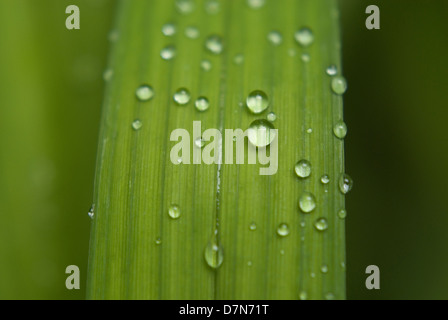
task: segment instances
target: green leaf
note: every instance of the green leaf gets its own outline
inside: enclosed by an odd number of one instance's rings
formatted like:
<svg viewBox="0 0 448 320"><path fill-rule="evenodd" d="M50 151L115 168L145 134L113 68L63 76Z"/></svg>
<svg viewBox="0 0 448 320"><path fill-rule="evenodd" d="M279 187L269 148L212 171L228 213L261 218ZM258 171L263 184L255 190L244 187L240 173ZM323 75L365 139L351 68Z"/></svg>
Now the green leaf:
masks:
<svg viewBox="0 0 448 320"><path fill-rule="evenodd" d="M181 12L174 1L126 1L120 2L115 30L116 41L112 49L109 67L113 74L107 87L103 109L95 186L95 213L91 237L88 282L88 297L94 299L345 299L345 255L344 220L338 217L338 211L344 208L344 195L340 192L339 179L345 170L343 140L335 137L332 127L342 119L342 98L331 90L332 77L326 74L326 68L333 64L341 74L338 14L336 1L269 0L257 10L249 6L255 1L219 1L219 13L209 13L206 8L210 1L176 1L184 5L194 3L190 13ZM201 121L202 131L212 128L246 130L254 120L266 119L268 112L274 112L278 118L272 123L278 131L278 172L273 175L259 175L261 165L243 164L201 165L173 163L170 159L171 148L178 142L169 141L172 130L183 128L193 134L193 121ZM246 97L255 89L267 93L270 103L268 110L254 116L245 105ZM311 193L316 198L316 208L310 213L302 213L297 202L304 193ZM315 40L308 46L300 46L295 39L295 32L306 27L312 31ZM213 54L205 49L207 39L214 34L222 39L223 53ZM312 165L311 176L301 179L294 172L296 163L304 158ZM134 92L143 84L151 85L156 95L149 101L139 101ZM186 106L178 106L172 96L180 88L188 88L192 98ZM218 263L220 257L204 252L211 242L222 249L222 264L215 269L209 266ZM206 96L211 105L205 113L195 110L194 99ZM177 55L171 60L162 60L160 53L166 46L174 46ZM268 40L268 34L274 29L282 35L282 42L276 46ZM167 22L176 25L176 34L166 37L161 30ZM200 35L197 39L188 38L184 33L188 26L198 27ZM180 217L174 220L168 215L169 207L175 204L180 209ZM279 236L277 228L286 223L290 231L287 236ZM212 67L208 72L200 68L203 59L210 61ZM319 231L315 225L323 218L328 228ZM320 181L325 173L331 179L326 185ZM138 119L142 127L135 131L132 124ZM234 57L245 57L242 62Z"/></svg>

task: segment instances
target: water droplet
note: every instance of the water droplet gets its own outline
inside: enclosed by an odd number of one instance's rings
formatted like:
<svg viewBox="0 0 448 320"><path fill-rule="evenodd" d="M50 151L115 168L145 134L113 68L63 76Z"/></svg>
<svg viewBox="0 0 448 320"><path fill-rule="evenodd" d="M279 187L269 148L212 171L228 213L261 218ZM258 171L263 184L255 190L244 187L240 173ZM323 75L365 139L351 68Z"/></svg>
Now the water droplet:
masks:
<svg viewBox="0 0 448 320"><path fill-rule="evenodd" d="M334 76L332 79L331 83L331 87L334 93L338 95L341 95L345 93L347 89L347 84L346 79L342 76Z"/></svg>
<svg viewBox="0 0 448 320"><path fill-rule="evenodd" d="M306 224L305 221L302 221L300 224L301 227L304 228L305 228Z"/></svg>
<svg viewBox="0 0 448 320"><path fill-rule="evenodd" d="M242 54L236 54L233 60L236 65L240 65L244 63L244 55Z"/></svg>
<svg viewBox="0 0 448 320"><path fill-rule="evenodd" d="M310 275L310 277L314 279L316 276L316 275L313 271Z"/></svg>
<svg viewBox="0 0 448 320"><path fill-rule="evenodd" d="M249 226L249 230L254 231L258 228L257 227L255 223L256 222L252 222Z"/></svg>
<svg viewBox="0 0 448 320"><path fill-rule="evenodd" d="M268 121L273 122L277 119L277 117L275 113L274 112L270 112L269 114L268 112L267 119Z"/></svg>
<svg viewBox="0 0 448 320"><path fill-rule="evenodd" d="M285 253L285 252L282 248L280 251L281 256L282 255L286 254Z"/></svg>
<svg viewBox="0 0 448 320"><path fill-rule="evenodd" d="M330 181L329 175L325 174L323 176L322 174L321 180L322 184L328 184Z"/></svg>
<svg viewBox="0 0 448 320"><path fill-rule="evenodd" d="M212 67L212 65L210 61L208 60L202 60L201 62L201 66L202 70L206 71L210 71Z"/></svg>
<svg viewBox="0 0 448 320"><path fill-rule="evenodd" d="M344 139L347 133L347 128L346 124L342 121L339 121L334 125L333 130L335 136L340 139Z"/></svg>
<svg viewBox="0 0 448 320"><path fill-rule="evenodd" d="M297 51L293 48L290 48L288 51L288 55L291 57L295 57L297 55Z"/></svg>
<svg viewBox="0 0 448 320"><path fill-rule="evenodd" d="M328 266L326 265L322 265L321 268L321 272L324 274L328 273Z"/></svg>
<svg viewBox="0 0 448 320"><path fill-rule="evenodd" d="M320 231L324 231L328 229L328 223L326 219L324 218L319 218L319 219L315 221L314 225L316 229Z"/></svg>
<svg viewBox="0 0 448 320"><path fill-rule="evenodd" d="M295 166L295 172L298 177L302 178L306 178L310 176L312 169L311 163L309 161L305 160L300 160Z"/></svg>
<svg viewBox="0 0 448 320"><path fill-rule="evenodd" d="M109 81L112 79L114 73L112 69L109 68L104 71L103 76L104 81L108 82Z"/></svg>
<svg viewBox="0 0 448 320"><path fill-rule="evenodd" d="M207 98L205 97L199 97L195 102L195 106L197 110L202 112L207 110L209 107L209 102Z"/></svg>
<svg viewBox="0 0 448 320"><path fill-rule="evenodd" d="M276 31L272 31L270 32L269 32L267 37L268 39L273 45L278 46L282 43L283 39L282 35L280 32Z"/></svg>
<svg viewBox="0 0 448 320"><path fill-rule="evenodd" d="M157 239L156 237L155 243L156 245L160 245L162 242L161 238L159 236Z"/></svg>
<svg viewBox="0 0 448 320"><path fill-rule="evenodd" d="M195 146L199 148L201 148L205 146L205 140L201 137L196 139L195 140Z"/></svg>
<svg viewBox="0 0 448 320"><path fill-rule="evenodd" d="M252 266L252 261L248 261L247 265L250 267Z"/></svg>
<svg viewBox="0 0 448 320"><path fill-rule="evenodd" d="M309 62L311 58L309 54L307 53L303 53L301 56L302 61L306 63L308 63Z"/></svg>
<svg viewBox="0 0 448 320"><path fill-rule="evenodd" d="M194 11L194 2L191 0L176 0L176 6L178 10L181 14L188 14Z"/></svg>
<svg viewBox="0 0 448 320"><path fill-rule="evenodd" d="M178 205L173 204L169 206L168 212L169 216L173 219L178 219L180 217L181 213L180 209Z"/></svg>
<svg viewBox="0 0 448 320"><path fill-rule="evenodd" d="M92 205L88 213L88 216L92 219L94 218L94 214L95 204L92 204Z"/></svg>
<svg viewBox="0 0 448 320"><path fill-rule="evenodd" d="M220 4L218 0L207 0L205 4L205 9L208 14L215 14L219 13L220 9Z"/></svg>
<svg viewBox="0 0 448 320"><path fill-rule="evenodd" d="M136 95L137 99L143 102L148 101L152 99L154 95L154 91L152 87L146 84L139 87L138 87L136 91Z"/></svg>
<svg viewBox="0 0 448 320"><path fill-rule="evenodd" d="M185 105L189 103L191 98L190 92L185 88L181 88L177 90L174 95L174 101L179 105Z"/></svg>
<svg viewBox="0 0 448 320"><path fill-rule="evenodd" d="M267 0L247 0L248 6L253 9L257 9L261 8L265 5L266 1Z"/></svg>
<svg viewBox="0 0 448 320"><path fill-rule="evenodd" d="M310 134L314 131L313 130L312 128L308 128L306 132L309 134Z"/></svg>
<svg viewBox="0 0 448 320"><path fill-rule="evenodd" d="M206 39L205 46L208 51L213 54L217 55L222 53L223 49L223 45L221 37L217 35L211 35Z"/></svg>
<svg viewBox="0 0 448 320"><path fill-rule="evenodd" d="M337 214L340 219L345 219L347 215L347 213L345 209L342 209L338 211L338 214Z"/></svg>
<svg viewBox="0 0 448 320"><path fill-rule="evenodd" d="M312 193L308 192L305 192L300 196L299 201L299 207L303 213L309 213L311 212L315 209L316 205L316 199L314 195Z"/></svg>
<svg viewBox="0 0 448 320"><path fill-rule="evenodd" d="M269 100L265 92L264 92L260 90L255 90L249 94L246 100L246 103L248 108L252 113L257 114L261 113L266 110L269 106Z"/></svg>
<svg viewBox="0 0 448 320"><path fill-rule="evenodd" d="M172 60L176 55L176 50L174 46L173 45L169 45L161 50L160 55L164 60Z"/></svg>
<svg viewBox="0 0 448 320"><path fill-rule="evenodd" d="M141 120L137 119L135 120L134 120L132 124L132 128L136 131L140 130L143 124Z"/></svg>
<svg viewBox="0 0 448 320"><path fill-rule="evenodd" d="M274 130L274 126L268 121L263 119L259 119L252 122L248 130L248 139L254 146L259 147L264 147L270 144L275 138L276 134Z"/></svg>
<svg viewBox="0 0 448 320"><path fill-rule="evenodd" d="M279 225L277 229L277 234L282 237L284 237L288 236L290 232L289 230L289 226L287 224L283 223Z"/></svg>
<svg viewBox="0 0 448 320"><path fill-rule="evenodd" d="M325 294L325 299L328 300L334 300L335 298L334 294L332 293L329 293Z"/></svg>
<svg viewBox="0 0 448 320"><path fill-rule="evenodd" d="M175 35L177 29L175 25L171 23L168 23L162 26L162 32L165 36L169 37Z"/></svg>
<svg viewBox="0 0 448 320"><path fill-rule="evenodd" d="M339 185L340 191L344 194L346 194L352 189L353 185L353 181L351 177L347 174L341 174L339 181Z"/></svg>
<svg viewBox="0 0 448 320"><path fill-rule="evenodd" d="M185 34L188 38L192 39L196 39L200 36L200 32L199 32L198 28L197 28L193 26L190 26L185 29Z"/></svg>
<svg viewBox="0 0 448 320"><path fill-rule="evenodd" d="M312 31L309 28L305 27L295 32L294 36L299 45L303 46L301 47L306 47L312 44L314 40L314 36Z"/></svg>
<svg viewBox="0 0 448 320"><path fill-rule="evenodd" d="M307 296L308 297L306 292L305 291L301 291L299 295L299 299L302 300L307 300Z"/></svg>
<svg viewBox="0 0 448 320"><path fill-rule="evenodd" d="M119 34L118 30L117 30L114 29L110 31L108 35L108 39L111 43L115 43L119 38Z"/></svg>
<svg viewBox="0 0 448 320"><path fill-rule="evenodd" d="M326 70L326 74L330 76L335 76L337 73L337 69L336 65L330 65Z"/></svg>
<svg viewBox="0 0 448 320"><path fill-rule="evenodd" d="M345 262L341 262L340 264L343 269L345 269L345 266L346 268Z"/></svg>
<svg viewBox="0 0 448 320"><path fill-rule="evenodd" d="M223 249L215 239L215 235L213 238L207 245L204 252L204 256L207 263L210 267L215 269L220 267L222 263L224 258Z"/></svg>

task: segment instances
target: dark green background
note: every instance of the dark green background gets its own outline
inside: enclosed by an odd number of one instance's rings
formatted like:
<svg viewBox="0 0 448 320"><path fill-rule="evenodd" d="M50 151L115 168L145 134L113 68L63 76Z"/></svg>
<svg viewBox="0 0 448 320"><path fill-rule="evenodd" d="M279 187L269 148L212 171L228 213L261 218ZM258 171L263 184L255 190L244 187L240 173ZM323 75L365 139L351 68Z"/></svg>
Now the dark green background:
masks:
<svg viewBox="0 0 448 320"><path fill-rule="evenodd" d="M448 29L446 21L448 1L381 1L341 0L342 42L345 75L350 86L345 96L345 117L349 130L346 140L346 169L355 181L353 190L347 197L347 291L349 299L447 299L448 275L447 228L448 222L448 153L447 148L448 90ZM84 299L84 282L81 290L68 291L65 287L65 267L72 263L81 267L81 277L85 280L90 221L87 215L91 203L99 121L104 85L101 75L107 64L108 34L113 24L114 0L41 0L0 0L0 293L1 299ZM69 31L65 28L65 7L75 3L81 8L81 30ZM365 8L371 4L379 5L381 12L381 29L369 31L365 27ZM381 289L369 291L365 287L365 268L373 263L381 269Z"/></svg>

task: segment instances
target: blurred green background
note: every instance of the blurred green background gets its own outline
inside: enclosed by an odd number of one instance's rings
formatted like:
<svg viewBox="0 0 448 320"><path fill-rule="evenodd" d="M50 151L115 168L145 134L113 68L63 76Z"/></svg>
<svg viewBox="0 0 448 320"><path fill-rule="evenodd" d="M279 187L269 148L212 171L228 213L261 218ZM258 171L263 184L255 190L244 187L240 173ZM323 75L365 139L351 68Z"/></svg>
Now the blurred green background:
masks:
<svg viewBox="0 0 448 320"><path fill-rule="evenodd" d="M346 169L356 182L347 199L347 299L447 299L448 241L448 185L448 137L446 121L448 117L448 64L446 57L448 49L447 0L434 0L423 3L416 0L340 0L344 70L349 86L345 99L345 118L349 131L346 141ZM108 35L112 28L115 0L0 0L0 299L84 299L90 220L87 215L92 199L98 129L104 85L102 74L107 65ZM81 30L70 31L65 28L65 8L71 4L79 5L81 12ZM73 263L81 268L81 290L66 290L65 285L65 267ZM378 5L381 11L381 29L369 31L365 27L365 8L372 3ZM381 269L381 289L369 291L365 287L365 268L373 263Z"/></svg>

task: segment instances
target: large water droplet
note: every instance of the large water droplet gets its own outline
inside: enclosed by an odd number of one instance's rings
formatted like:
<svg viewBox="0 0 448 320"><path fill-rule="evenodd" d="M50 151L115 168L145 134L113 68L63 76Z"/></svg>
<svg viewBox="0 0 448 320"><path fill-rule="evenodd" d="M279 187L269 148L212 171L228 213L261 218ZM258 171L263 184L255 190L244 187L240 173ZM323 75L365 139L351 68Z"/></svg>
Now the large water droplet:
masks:
<svg viewBox="0 0 448 320"><path fill-rule="evenodd" d="M162 26L162 32L165 36L169 37L175 35L176 31L177 30L175 25L172 23L168 23Z"/></svg>
<svg viewBox="0 0 448 320"><path fill-rule="evenodd" d="M346 124L342 121L339 121L334 125L333 130L335 136L340 139L344 139L347 133L347 128Z"/></svg>
<svg viewBox="0 0 448 320"><path fill-rule="evenodd" d="M299 207L303 213L309 213L311 212L315 209L316 205L316 199L314 195L312 193L308 192L303 192L299 199Z"/></svg>
<svg viewBox="0 0 448 320"><path fill-rule="evenodd" d="M249 94L246 100L246 103L248 108L252 113L257 114L261 113L266 110L269 106L269 101L268 97L266 93L260 90L255 90Z"/></svg>
<svg viewBox="0 0 448 320"><path fill-rule="evenodd" d="M178 10L181 14L188 14L194 11L194 6L195 8L194 2L191 0L176 0L176 6Z"/></svg>
<svg viewBox="0 0 448 320"><path fill-rule="evenodd" d="M95 212L94 214L95 206L93 203L88 213L88 216L92 219L94 218Z"/></svg>
<svg viewBox="0 0 448 320"><path fill-rule="evenodd" d="M289 235L290 231L289 230L289 226L285 223L283 223L279 225L277 229L277 234L282 237L285 237Z"/></svg>
<svg viewBox="0 0 448 320"><path fill-rule="evenodd" d="M294 34L296 40L302 47L306 47L312 44L314 40L314 36L312 31L309 28L305 27L297 31L296 30L295 36Z"/></svg>
<svg viewBox="0 0 448 320"><path fill-rule="evenodd" d="M263 7L265 5L266 1L267 0L247 0L248 6L253 9L259 9Z"/></svg>
<svg viewBox="0 0 448 320"><path fill-rule="evenodd" d="M223 249L215 239L215 235L213 238L207 245L204 252L204 256L207 263L210 267L215 269L220 267L222 263L224 258Z"/></svg>
<svg viewBox="0 0 448 320"><path fill-rule="evenodd" d="M347 89L347 84L346 79L342 76L334 76L332 79L331 83L331 87L334 93L338 95L341 95L345 93Z"/></svg>
<svg viewBox="0 0 448 320"><path fill-rule="evenodd" d="M353 185L353 181L351 177L347 174L341 174L339 181L339 185L340 191L344 194L346 194L352 189Z"/></svg>
<svg viewBox="0 0 448 320"><path fill-rule="evenodd" d="M220 36L216 35L211 35L206 39L205 46L208 51L213 54L217 55L223 52L223 46L222 39Z"/></svg>
<svg viewBox="0 0 448 320"><path fill-rule="evenodd" d="M141 120L137 119L135 120L134 120L132 124L132 128L136 131L140 130L142 128L143 124Z"/></svg>
<svg viewBox="0 0 448 320"><path fill-rule="evenodd" d="M185 105L189 103L191 98L190 92L185 88L180 88L175 92L174 97L173 96L175 102L180 105Z"/></svg>
<svg viewBox="0 0 448 320"><path fill-rule="evenodd" d="M160 55L164 60L172 60L176 55L176 50L174 46L173 45L169 45L161 50Z"/></svg>
<svg viewBox="0 0 448 320"><path fill-rule="evenodd" d="M345 209L342 209L338 211L338 214L337 214L340 219L345 219L347 215L347 213Z"/></svg>
<svg viewBox="0 0 448 320"><path fill-rule="evenodd" d="M148 101L152 99L154 95L154 91L152 87L148 85L144 84L137 88L136 93L136 95L137 99L143 102Z"/></svg>
<svg viewBox="0 0 448 320"><path fill-rule="evenodd" d="M173 204L169 206L168 211L169 216L173 219L178 219L180 217L181 213L181 211L178 205L174 204Z"/></svg>
<svg viewBox="0 0 448 320"><path fill-rule="evenodd" d="M270 144L274 140L276 135L274 130L274 126L268 121L263 119L259 119L252 122L248 130L248 139L254 146L259 147L264 147Z"/></svg>
<svg viewBox="0 0 448 320"><path fill-rule="evenodd" d="M268 39L273 45L278 46L282 43L283 39L282 35L280 32L276 31L272 31L270 32L269 32L267 37Z"/></svg>
<svg viewBox="0 0 448 320"><path fill-rule="evenodd" d="M312 169L311 163L309 161L305 160L300 160L295 166L295 172L298 177L302 178L306 178L310 176Z"/></svg>
<svg viewBox="0 0 448 320"><path fill-rule="evenodd" d="M335 76L337 73L337 67L334 65L329 65L331 66L327 67L326 71L327 75L331 76Z"/></svg>
<svg viewBox="0 0 448 320"><path fill-rule="evenodd" d="M185 34L188 38L193 39L197 39L200 35L199 29L193 26L190 26L185 29Z"/></svg>
<svg viewBox="0 0 448 320"><path fill-rule="evenodd" d="M195 102L195 106L197 110L202 112L208 110L209 106L209 102L207 98L205 97L199 97Z"/></svg>
<svg viewBox="0 0 448 320"><path fill-rule="evenodd" d="M328 223L326 219L324 218L320 218L316 220L314 224L315 228L320 231L324 231L328 229Z"/></svg>

